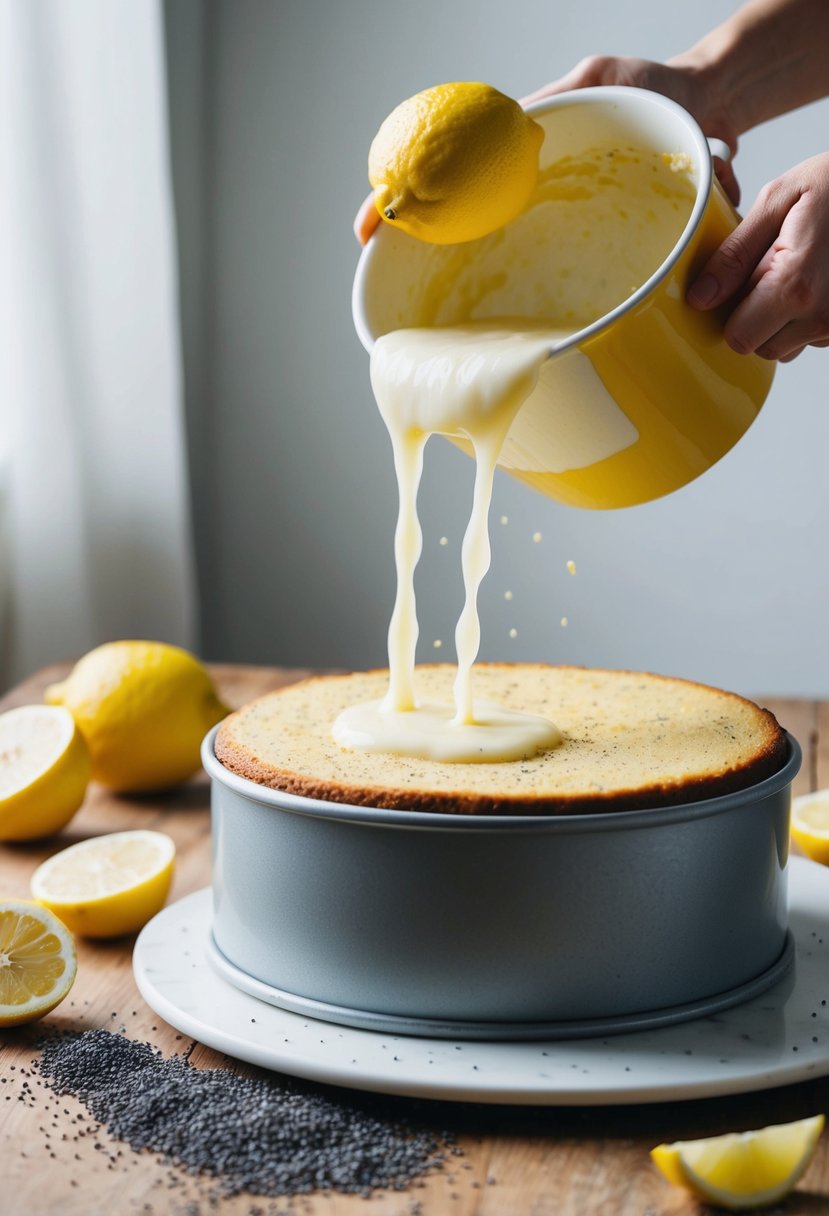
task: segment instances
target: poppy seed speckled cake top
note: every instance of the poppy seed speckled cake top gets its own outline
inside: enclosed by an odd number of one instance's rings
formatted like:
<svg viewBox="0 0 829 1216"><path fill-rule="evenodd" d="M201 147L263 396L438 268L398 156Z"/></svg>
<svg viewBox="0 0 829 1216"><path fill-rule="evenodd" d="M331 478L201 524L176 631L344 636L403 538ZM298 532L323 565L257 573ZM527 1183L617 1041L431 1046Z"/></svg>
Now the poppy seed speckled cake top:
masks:
<svg viewBox="0 0 829 1216"><path fill-rule="evenodd" d="M216 756L226 768L261 785L321 800L365 806L465 814L575 814L677 805L742 789L775 773L786 759L786 737L772 714L738 695L688 681L644 673L528 664L481 664L474 669L475 698L551 718L563 733L562 745L521 761L461 764L345 749L336 744L330 731L337 714L352 704L383 698L389 681L386 670L318 677L274 691L231 714L221 725L216 740ZM417 668L417 693L425 701L452 704L453 665L434 665Z"/></svg>

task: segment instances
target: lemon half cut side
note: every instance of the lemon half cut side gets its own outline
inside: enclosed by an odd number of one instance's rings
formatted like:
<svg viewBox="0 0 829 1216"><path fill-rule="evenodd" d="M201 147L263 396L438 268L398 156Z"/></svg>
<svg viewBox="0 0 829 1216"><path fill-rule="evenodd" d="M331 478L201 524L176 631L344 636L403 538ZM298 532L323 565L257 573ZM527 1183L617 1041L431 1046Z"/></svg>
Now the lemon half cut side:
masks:
<svg viewBox="0 0 829 1216"><path fill-rule="evenodd" d="M0 840L29 840L52 835L64 827L83 803L90 775L90 758L83 738L68 710L59 706L26 705L0 713Z"/></svg>
<svg viewBox="0 0 829 1216"><path fill-rule="evenodd" d="M824 1116L820 1114L802 1120L742 1133L732 1133L710 1138L659 1145L651 1151L651 1159L667 1180L690 1191L704 1201L734 1211L755 1209L775 1204L792 1190L809 1165L824 1127Z"/></svg>
<svg viewBox="0 0 829 1216"><path fill-rule="evenodd" d="M74 982L77 970L76 952L71 934L55 915L47 909L24 900L0 899L0 1026L9 1027L26 1023L41 1017L53 1009L66 997Z"/></svg>
<svg viewBox="0 0 829 1216"><path fill-rule="evenodd" d="M829 865L829 789L825 789L793 799L791 815L791 835L806 855L821 864Z"/></svg>
<svg viewBox="0 0 829 1216"><path fill-rule="evenodd" d="M30 880L33 898L55 913L75 934L92 937L111 937L136 932L163 907L172 880L175 846L171 838L162 832L135 830L95 837L75 844L57 853L39 866Z"/></svg>

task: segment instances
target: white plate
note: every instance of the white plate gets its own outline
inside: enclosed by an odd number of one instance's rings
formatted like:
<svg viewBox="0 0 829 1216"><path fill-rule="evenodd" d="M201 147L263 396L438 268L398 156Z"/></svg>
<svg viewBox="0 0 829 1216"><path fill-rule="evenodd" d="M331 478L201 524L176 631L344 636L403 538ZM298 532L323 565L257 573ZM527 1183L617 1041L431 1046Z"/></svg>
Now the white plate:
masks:
<svg viewBox="0 0 829 1216"><path fill-rule="evenodd" d="M740 1093L789 1084L829 1073L829 870L794 856L789 866L790 924L796 943L796 965L788 977L756 999L721 1013L677 1026L604 1038L542 1042L471 1042L398 1036L338 1026L279 1009L233 987L210 967L206 957L212 911L210 890L200 891L163 910L142 930L134 950L134 973L140 992L152 1009L178 1030L221 1052L266 1068L317 1081L368 1090L421 1097L495 1103L567 1105L643 1103Z"/></svg>

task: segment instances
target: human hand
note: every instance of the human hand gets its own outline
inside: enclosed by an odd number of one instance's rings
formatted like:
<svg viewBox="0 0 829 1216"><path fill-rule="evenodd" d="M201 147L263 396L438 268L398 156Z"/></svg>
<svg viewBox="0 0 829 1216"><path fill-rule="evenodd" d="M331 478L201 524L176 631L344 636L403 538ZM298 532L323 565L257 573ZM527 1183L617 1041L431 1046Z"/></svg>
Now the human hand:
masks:
<svg viewBox="0 0 829 1216"><path fill-rule="evenodd" d="M380 223L380 216L374 204L374 197L373 193L367 196L361 205L354 220L353 227L354 233L359 243L364 246Z"/></svg>
<svg viewBox="0 0 829 1216"><path fill-rule="evenodd" d="M734 300L734 308L725 326L726 341L738 353L754 352L767 359L789 362L808 346L829 347L829 152L810 158L765 186L745 218L712 256L688 292L688 303L704 311Z"/></svg>
<svg viewBox="0 0 829 1216"><path fill-rule="evenodd" d="M737 127L728 113L728 106L720 101L716 81L708 76L688 53L677 57L664 64L642 59L627 57L593 56L583 60L565 76L540 88L520 101L523 106L568 90L601 85L621 85L648 89L673 99L695 117L707 138L722 140L728 146L733 157L737 150ZM369 195L362 204L354 221L354 232L360 244L365 245L381 221L374 204L373 196ZM740 188L730 161L714 157L715 173L732 202L737 206L740 198Z"/></svg>
<svg viewBox="0 0 829 1216"><path fill-rule="evenodd" d="M719 98L716 82L697 67L689 53L663 63L630 57L592 56L584 59L566 75L523 98L521 104L525 106L550 96L579 88L612 85L643 88L659 93L675 101L693 115L708 138L721 140L729 147L732 157L737 154L738 132L734 119L729 115L727 106ZM714 167L718 178L735 207L740 201L740 188L730 161L714 157Z"/></svg>

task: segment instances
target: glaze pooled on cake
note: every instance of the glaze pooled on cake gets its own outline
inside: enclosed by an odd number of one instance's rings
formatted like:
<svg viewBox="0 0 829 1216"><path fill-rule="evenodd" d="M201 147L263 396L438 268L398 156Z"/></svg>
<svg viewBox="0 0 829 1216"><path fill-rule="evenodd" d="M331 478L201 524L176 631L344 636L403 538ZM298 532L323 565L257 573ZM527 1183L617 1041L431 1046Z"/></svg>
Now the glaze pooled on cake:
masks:
<svg viewBox="0 0 829 1216"><path fill-rule="evenodd" d="M563 734L561 746L523 760L493 763L460 764L341 749L332 738L330 724L347 705L382 698L388 686L388 671L319 677L278 690L233 713L221 724L216 741L216 756L227 769L263 785L320 800L397 809L470 814L568 814L619 811L691 802L745 788L778 771L786 756L786 739L774 716L745 698L697 683L644 673L538 665L481 664L476 670L476 690L484 700L554 720ZM425 699L442 703L451 698L455 669L450 664L418 667L418 686Z"/></svg>

